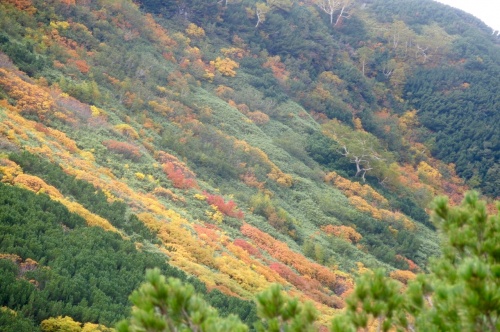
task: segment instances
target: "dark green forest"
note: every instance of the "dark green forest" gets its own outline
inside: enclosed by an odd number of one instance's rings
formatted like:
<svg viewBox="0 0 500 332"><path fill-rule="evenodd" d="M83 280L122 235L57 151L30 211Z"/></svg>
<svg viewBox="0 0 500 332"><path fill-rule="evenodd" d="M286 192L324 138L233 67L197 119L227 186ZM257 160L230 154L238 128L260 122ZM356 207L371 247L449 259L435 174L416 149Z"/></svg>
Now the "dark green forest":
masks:
<svg viewBox="0 0 500 332"><path fill-rule="evenodd" d="M42 194L38 195L26 190L0 184L1 210L0 215L1 243L1 252L19 256L20 261L1 260L0 305L10 308L25 318L26 326L38 326L43 319L59 316L69 316L78 321L99 323L107 326L111 326L129 314L131 304L128 299L129 295L142 282L146 269L159 268L162 274L182 280L194 286L197 292L204 294L204 298L224 315L231 313L238 315L244 321L251 324L256 320L256 311L253 303L226 296L218 291L207 292L206 287L198 281L166 263L164 257L153 252L137 250L133 242L122 238L119 234L104 231L97 227L85 227L85 221L80 217L69 212L65 207ZM29 260L35 261L31 264L23 264ZM30 331L28 327L22 331Z"/></svg>

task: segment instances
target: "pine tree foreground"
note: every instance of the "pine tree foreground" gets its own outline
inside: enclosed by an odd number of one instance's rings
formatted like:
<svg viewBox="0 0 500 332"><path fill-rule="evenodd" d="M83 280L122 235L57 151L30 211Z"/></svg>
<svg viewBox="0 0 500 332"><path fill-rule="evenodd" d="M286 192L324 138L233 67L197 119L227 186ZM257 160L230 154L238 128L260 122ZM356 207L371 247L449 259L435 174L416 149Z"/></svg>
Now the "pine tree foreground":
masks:
<svg viewBox="0 0 500 332"><path fill-rule="evenodd" d="M433 260L429 267L429 274L420 274L403 289L400 283L387 277L385 271L379 270L362 275L357 281L356 288L347 301L347 310L333 319L330 330L334 332L369 331L500 331L500 203L497 202L497 215L488 215L486 202L479 200L477 193L469 192L459 207L450 207L446 198L441 197L436 199L433 206L433 220L443 236L442 256ZM146 277L147 281L130 296L134 305L131 318L118 324L118 332L145 331L246 331L250 328L242 323L236 316L222 317L197 294L191 286L183 284L178 280L161 276L158 270L149 270ZM297 300L286 297L277 284L256 297L260 321L253 327L259 331L315 331L316 312L310 303L302 304Z"/></svg>

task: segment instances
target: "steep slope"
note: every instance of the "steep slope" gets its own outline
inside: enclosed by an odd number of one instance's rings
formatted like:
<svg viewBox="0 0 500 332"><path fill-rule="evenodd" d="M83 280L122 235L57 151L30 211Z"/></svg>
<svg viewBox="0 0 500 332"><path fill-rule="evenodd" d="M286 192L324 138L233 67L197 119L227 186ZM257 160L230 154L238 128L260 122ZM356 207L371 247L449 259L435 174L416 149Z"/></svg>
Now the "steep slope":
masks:
<svg viewBox="0 0 500 332"><path fill-rule="evenodd" d="M471 101L427 90L444 78L453 88L463 78L452 75L473 59L473 55L456 53L463 47L462 31L475 31L491 51L499 48L479 23L464 15L465 23L458 28L448 22L461 14L429 1L408 1L407 14L396 5L386 9L383 1L355 2L328 17L320 3L283 1L257 2L177 1L60 1L8 1L0 3L0 116L1 182L46 194L86 220L88 226L98 226L133 241L141 253L153 252L203 283L230 296L247 299L276 282L283 284L289 293L314 302L326 323L352 289L354 277L362 269L383 266L390 270L425 270L427 259L440 251L425 209L434 195L447 194L457 203L466 188L453 167L432 157L431 152L451 163L455 157L442 148L445 134L459 137L456 117L448 116L447 132L428 120L436 109L429 106L436 97L451 104ZM477 162L490 170L478 169L475 183L465 175L471 185L483 186L485 193L497 195L488 179L496 180L498 131L486 125L475 139L491 152ZM494 81L494 72L475 66L470 82L484 76ZM3 253L18 255L23 261L36 258L8 247ZM427 13L422 21L415 22L412 7ZM494 90L479 87L486 100L494 100ZM445 74L432 78L436 70L449 71L454 80L450 82ZM484 106L497 116L496 102ZM86 321L99 322L95 317L73 317ZM18 311L18 304L1 303ZM426 78L427 88L417 83ZM495 56L486 58L497 66ZM110 325L112 319L99 321Z"/></svg>

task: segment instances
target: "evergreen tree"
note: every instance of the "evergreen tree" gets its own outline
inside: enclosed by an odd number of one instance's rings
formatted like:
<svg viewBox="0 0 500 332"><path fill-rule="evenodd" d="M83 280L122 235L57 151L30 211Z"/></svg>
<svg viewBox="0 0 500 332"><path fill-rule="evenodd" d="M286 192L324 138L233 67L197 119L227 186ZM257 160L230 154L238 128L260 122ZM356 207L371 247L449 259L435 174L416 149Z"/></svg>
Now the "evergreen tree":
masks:
<svg viewBox="0 0 500 332"><path fill-rule="evenodd" d="M438 228L443 232L442 256L434 260L430 267L431 274L419 275L414 281L410 282L405 292L401 294L395 281L385 277L381 270L372 275L364 275L358 280L356 288L348 301L347 312L334 320L331 331L354 331L358 328L373 325L377 326L377 330L387 331L392 328L399 330L426 331L499 331L500 324L500 204L496 203L499 212L495 215L488 215L485 202L478 199L477 193L472 192L467 194L461 205L457 207L451 207L443 196L435 200L433 219Z"/></svg>

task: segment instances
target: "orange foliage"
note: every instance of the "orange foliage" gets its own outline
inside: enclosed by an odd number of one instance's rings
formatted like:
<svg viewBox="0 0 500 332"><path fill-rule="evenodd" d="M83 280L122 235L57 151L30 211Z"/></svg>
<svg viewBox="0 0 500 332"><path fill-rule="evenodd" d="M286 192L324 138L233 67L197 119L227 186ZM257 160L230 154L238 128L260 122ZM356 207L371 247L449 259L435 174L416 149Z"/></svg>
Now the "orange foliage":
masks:
<svg viewBox="0 0 500 332"><path fill-rule="evenodd" d="M303 275L316 280L333 291L336 286L336 274L329 269L319 264L310 261L302 255L291 250L286 244L274 239L274 238L254 227L247 224L243 224L240 229L243 234L248 237L260 248L268 252L272 257L293 268Z"/></svg>
<svg viewBox="0 0 500 332"><path fill-rule="evenodd" d="M290 174L286 174L279 169L277 166L272 167L270 174L269 172L268 174L268 178L274 181L278 184L283 187L291 187L293 183L293 179Z"/></svg>
<svg viewBox="0 0 500 332"><path fill-rule="evenodd" d="M116 141L117 140L107 140L102 142L102 143L108 150L122 155L127 158L134 160L138 160L141 156L142 155L138 147L129 143Z"/></svg>
<svg viewBox="0 0 500 332"><path fill-rule="evenodd" d="M416 277L415 273L412 272L407 270L398 270L391 272L389 276L393 279L397 280L406 285L409 281L414 280Z"/></svg>
<svg viewBox="0 0 500 332"><path fill-rule="evenodd" d="M358 182L353 182L339 175L335 172L329 172L325 177L325 181L333 183L337 187L343 191L348 197L356 195L362 197L366 200L377 206L384 207L388 207L389 203L386 198L381 195L370 186L367 184L362 184Z"/></svg>
<svg viewBox="0 0 500 332"><path fill-rule="evenodd" d="M268 57L267 61L263 64L264 69L265 68L269 68L272 70L273 74L278 81L282 83L287 80L289 76L289 72L286 70L285 66L281 61L281 60L280 56L275 56L273 57Z"/></svg>
<svg viewBox="0 0 500 332"><path fill-rule="evenodd" d="M359 211L370 214L373 218L390 222L398 222L403 224L406 228L411 230L415 228L414 223L405 215L397 211L393 212L381 207L389 207L389 203L386 199L367 184L362 185L357 182L353 182L339 175L335 172L330 172L325 177L325 182L333 184L343 191L348 198L349 203L355 207Z"/></svg>
<svg viewBox="0 0 500 332"><path fill-rule="evenodd" d="M30 0L6 0L2 1L11 4L17 8L18 9L26 12L30 14L31 15L35 13L36 12L36 8L33 5L32 1Z"/></svg>
<svg viewBox="0 0 500 332"><path fill-rule="evenodd" d="M197 233L199 239L203 241L215 250L222 250L221 244L227 243L228 241L227 237L223 236L220 230L216 228L208 227L195 224L192 226Z"/></svg>
<svg viewBox="0 0 500 332"><path fill-rule="evenodd" d="M66 134L58 130L46 127L46 132L49 136L54 138L58 141L69 151L73 153L78 151L79 150L75 142L71 139L66 136Z"/></svg>
<svg viewBox="0 0 500 332"><path fill-rule="evenodd" d="M255 111L253 112L249 112L247 113L247 117L253 122L258 125L262 125L267 123L270 119L268 115L260 111Z"/></svg>
<svg viewBox="0 0 500 332"><path fill-rule="evenodd" d="M72 61L80 72L84 74L86 74L89 72L90 68L90 67L86 61L82 59L80 59Z"/></svg>
<svg viewBox="0 0 500 332"><path fill-rule="evenodd" d="M300 276L293 271L292 269L285 265L280 263L272 263L269 267L276 272L282 277L300 290L304 292L308 297L320 303L322 303L332 307L341 308L345 305L341 299L334 295L327 295L322 287L321 283L317 280L310 277L308 275L304 276Z"/></svg>
<svg viewBox="0 0 500 332"><path fill-rule="evenodd" d="M329 235L331 235L342 238L347 241L351 243L355 243L359 242L362 238L361 234L359 234L356 230L351 227L342 225L340 226L327 225L320 228Z"/></svg>
<svg viewBox="0 0 500 332"><path fill-rule="evenodd" d="M149 36L150 40L154 42L153 45L158 45L161 49L168 48L173 48L177 47L177 42L169 36L166 30L159 24L155 20L152 15L148 13L145 16L145 23L146 27L149 31Z"/></svg>
<svg viewBox="0 0 500 332"><path fill-rule="evenodd" d="M240 247L250 254L251 255L256 257L261 258L262 256L259 250L252 245L246 241L242 239L235 239L233 242L234 245Z"/></svg>
<svg viewBox="0 0 500 332"><path fill-rule="evenodd" d="M259 182L257 178L253 172L252 172L249 171L244 174L240 176L240 178L246 185L260 189L264 189L264 182Z"/></svg>
<svg viewBox="0 0 500 332"><path fill-rule="evenodd" d="M268 267L251 257L249 253L244 249L230 242L226 247L229 251L248 266L254 271L265 278L268 281L274 283L278 282L284 286L287 282L274 271Z"/></svg>
<svg viewBox="0 0 500 332"><path fill-rule="evenodd" d="M45 193L54 198L62 198L63 196L57 189L49 185L44 181L38 177L27 174L19 174L14 178L13 183L32 191L36 193Z"/></svg>
<svg viewBox="0 0 500 332"><path fill-rule="evenodd" d="M164 197L171 199L173 201L178 201L185 202L185 199L182 197L175 195L171 190L163 188L164 187L158 187L153 190L153 194L157 196Z"/></svg>
<svg viewBox="0 0 500 332"><path fill-rule="evenodd" d="M409 270L413 272L417 272L421 270L420 269L418 265L417 265L411 260L405 257L400 255L396 255L395 257L397 260L401 260L406 262L408 265Z"/></svg>
<svg viewBox="0 0 500 332"><path fill-rule="evenodd" d="M218 96L222 98L226 98L230 96L234 93L234 90L231 88L223 85L219 85L216 89L215 91L217 95Z"/></svg>
<svg viewBox="0 0 500 332"><path fill-rule="evenodd" d="M223 48L222 47L221 52L224 56L233 58L240 59L249 53L247 51L241 48L237 47L232 47L230 48Z"/></svg>
<svg viewBox="0 0 500 332"><path fill-rule="evenodd" d="M12 98L17 101L16 107L20 112L37 115L40 119L44 119L46 115L53 107L53 101L48 92L38 86L24 80L17 75L2 68L0 68L0 85L8 94Z"/></svg>

